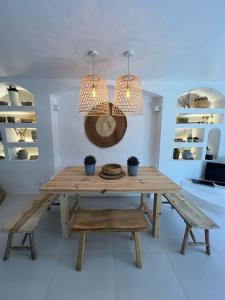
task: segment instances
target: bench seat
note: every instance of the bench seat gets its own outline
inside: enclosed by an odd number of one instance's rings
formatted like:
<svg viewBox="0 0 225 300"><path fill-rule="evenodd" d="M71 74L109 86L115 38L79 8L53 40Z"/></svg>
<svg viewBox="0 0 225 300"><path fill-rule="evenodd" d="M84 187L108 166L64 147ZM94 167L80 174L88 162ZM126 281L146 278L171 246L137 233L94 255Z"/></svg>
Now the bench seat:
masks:
<svg viewBox="0 0 225 300"><path fill-rule="evenodd" d="M181 253L184 255L187 244L194 246L201 245L206 246L206 252L209 256L210 254L209 229L214 229L220 227L213 221L201 210L192 202L184 198L184 196L180 193L168 193L163 195L171 205L178 213L182 218L186 224L186 227L183 241L181 249ZM193 233L192 228L199 229L205 229L205 242L197 242ZM189 234L191 235L193 242L188 242Z"/></svg>
<svg viewBox="0 0 225 300"><path fill-rule="evenodd" d="M146 220L141 210L127 210L107 209L102 210L79 210L76 215L71 225L71 230L76 231L133 231L137 230L139 231L146 230L147 226Z"/></svg>
<svg viewBox="0 0 225 300"><path fill-rule="evenodd" d="M2 231L4 232L8 232L8 237L5 251L4 255L3 260L7 260L10 254L10 250L31 250L31 257L33 260L37 258L34 240L34 230L38 224L43 213L54 200L53 194L40 194L33 199L32 202L19 213L11 219L3 226ZM12 246L13 236L16 233L25 233L24 237L20 246ZM24 246L27 238L29 238L30 247Z"/></svg>
<svg viewBox="0 0 225 300"><path fill-rule="evenodd" d="M147 230L148 224L145 218L144 213L140 210L127 210L107 209L102 210L79 210L75 213L71 222L70 227L71 231L76 231L80 232L80 238L78 250L76 270L80 272L82 263L83 257L86 234L88 232L94 232L98 231L103 232L107 231L118 232L132 232L132 237L135 243L136 257L136 264L138 268L142 268L140 241L139 232Z"/></svg>

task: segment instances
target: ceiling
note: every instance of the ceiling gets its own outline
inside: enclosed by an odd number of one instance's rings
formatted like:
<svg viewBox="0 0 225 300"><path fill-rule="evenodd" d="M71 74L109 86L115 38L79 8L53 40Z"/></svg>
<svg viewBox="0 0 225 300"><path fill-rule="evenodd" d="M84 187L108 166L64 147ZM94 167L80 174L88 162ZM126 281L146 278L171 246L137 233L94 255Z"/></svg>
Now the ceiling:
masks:
<svg viewBox="0 0 225 300"><path fill-rule="evenodd" d="M83 75L91 70L89 59L85 54L90 49L97 49L100 55L96 60L96 71L109 79L114 79L119 75L126 72L126 59L121 55L124 50L133 49L135 54L131 61L131 71L138 75L144 80L206 80L221 81L225 79L225 0L219 0L129 0L18 0L14 1L0 0L0 35L1 39L0 54L0 77L59 78L73 78L78 79Z"/></svg>

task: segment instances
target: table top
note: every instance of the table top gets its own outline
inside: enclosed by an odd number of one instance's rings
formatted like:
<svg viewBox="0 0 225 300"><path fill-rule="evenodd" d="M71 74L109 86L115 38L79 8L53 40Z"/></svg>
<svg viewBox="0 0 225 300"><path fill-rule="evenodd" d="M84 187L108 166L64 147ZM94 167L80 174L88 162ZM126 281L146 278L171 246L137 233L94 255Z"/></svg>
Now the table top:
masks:
<svg viewBox="0 0 225 300"><path fill-rule="evenodd" d="M58 193L66 193L73 192L77 193L88 192L97 192L101 193L114 192L136 192L145 193L152 192L157 193L176 192L180 191L180 187L167 177L158 170L151 167L139 167L139 171L137 176L133 177L127 175L126 167L122 167L126 174L124 178L111 180L104 179L99 176L99 172L101 171L101 167L96 167L95 176L86 176L85 174L84 167L71 166L66 168L60 172L52 178L45 184L41 187L41 191L45 192Z"/></svg>

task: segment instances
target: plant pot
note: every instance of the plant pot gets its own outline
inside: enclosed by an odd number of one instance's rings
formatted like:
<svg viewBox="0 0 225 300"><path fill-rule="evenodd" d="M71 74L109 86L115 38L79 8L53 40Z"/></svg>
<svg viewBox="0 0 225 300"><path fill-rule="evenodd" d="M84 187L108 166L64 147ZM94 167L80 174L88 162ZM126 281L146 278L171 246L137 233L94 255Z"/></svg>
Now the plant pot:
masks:
<svg viewBox="0 0 225 300"><path fill-rule="evenodd" d="M87 176L93 176L95 173L95 164L87 164L89 165L85 165L85 172Z"/></svg>
<svg viewBox="0 0 225 300"><path fill-rule="evenodd" d="M8 90L9 98L12 106L18 106L19 104L19 95L18 91L12 90Z"/></svg>
<svg viewBox="0 0 225 300"><path fill-rule="evenodd" d="M129 165L127 166L128 170L128 175L131 176L137 176L138 172L138 166Z"/></svg>

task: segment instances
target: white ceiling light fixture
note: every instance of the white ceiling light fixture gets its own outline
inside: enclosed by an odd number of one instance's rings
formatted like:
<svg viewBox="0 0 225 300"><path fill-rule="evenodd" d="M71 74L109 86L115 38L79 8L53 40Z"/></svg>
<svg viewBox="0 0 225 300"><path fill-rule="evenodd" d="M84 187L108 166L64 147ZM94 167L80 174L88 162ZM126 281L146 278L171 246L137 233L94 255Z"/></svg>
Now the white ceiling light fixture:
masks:
<svg viewBox="0 0 225 300"><path fill-rule="evenodd" d="M128 60L128 71L126 75L121 76L116 80L114 96L113 107L112 115L116 115L121 116L122 114L127 115L139 115L143 114L143 102L142 89L140 79L136 76L130 74L129 65L129 61L130 57L134 55L133 51L127 50L123 54Z"/></svg>
<svg viewBox="0 0 225 300"><path fill-rule="evenodd" d="M95 73L95 58L99 53L95 50L88 51L88 56L92 58L93 67L93 71L91 75L87 75L82 78L80 85L80 92L78 112L82 115L94 116L109 115L109 99L107 85L106 80L102 77L96 74Z"/></svg>

